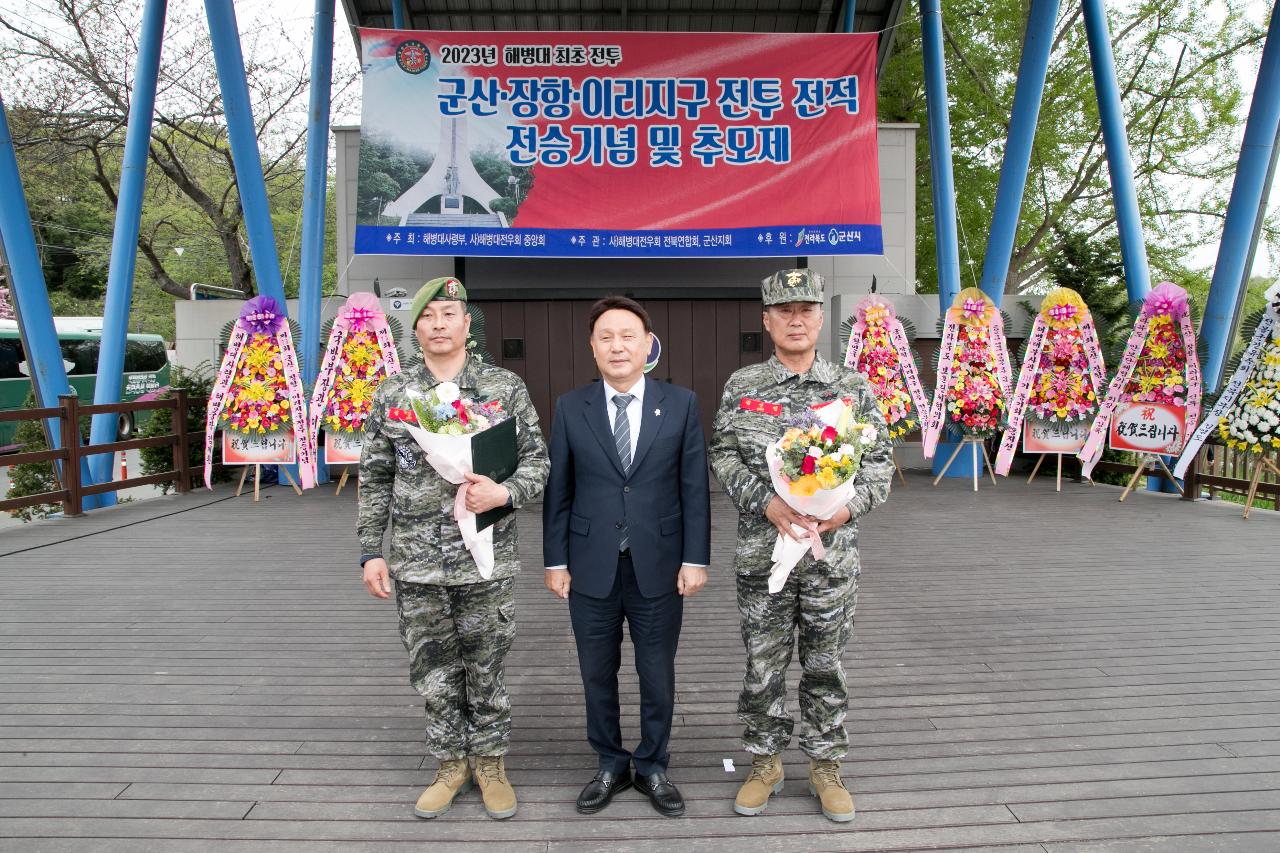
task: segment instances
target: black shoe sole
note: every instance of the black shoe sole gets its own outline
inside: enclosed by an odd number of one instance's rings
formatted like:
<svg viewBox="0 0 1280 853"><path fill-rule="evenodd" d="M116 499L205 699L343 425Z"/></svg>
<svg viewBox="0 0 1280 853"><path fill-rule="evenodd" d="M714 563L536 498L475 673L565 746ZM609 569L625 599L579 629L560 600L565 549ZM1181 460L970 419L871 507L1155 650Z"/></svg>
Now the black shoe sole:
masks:
<svg viewBox="0 0 1280 853"><path fill-rule="evenodd" d="M580 814L589 815L596 814L603 810L611 803L613 798L620 792L633 787L633 782L629 781L624 784L616 786L608 797L599 806L586 807L576 804L576 809Z"/></svg>

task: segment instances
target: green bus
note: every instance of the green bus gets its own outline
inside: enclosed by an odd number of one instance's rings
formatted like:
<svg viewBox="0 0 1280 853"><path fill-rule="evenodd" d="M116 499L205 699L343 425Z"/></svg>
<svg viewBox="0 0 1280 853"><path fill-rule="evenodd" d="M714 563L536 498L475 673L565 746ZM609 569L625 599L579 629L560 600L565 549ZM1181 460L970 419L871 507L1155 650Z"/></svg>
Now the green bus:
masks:
<svg viewBox="0 0 1280 853"><path fill-rule="evenodd" d="M101 318L54 318L69 382L82 401L91 402L95 391L98 358L101 340ZM170 364L164 339L158 335L128 334L126 343L121 400L130 401L159 392L170 383ZM15 320L0 320L0 410L21 409L33 390L21 339ZM138 421L132 414L121 414L118 429L121 438L132 436ZM0 447L11 445L17 424L13 422L0 423ZM151 413L136 413L143 419Z"/></svg>

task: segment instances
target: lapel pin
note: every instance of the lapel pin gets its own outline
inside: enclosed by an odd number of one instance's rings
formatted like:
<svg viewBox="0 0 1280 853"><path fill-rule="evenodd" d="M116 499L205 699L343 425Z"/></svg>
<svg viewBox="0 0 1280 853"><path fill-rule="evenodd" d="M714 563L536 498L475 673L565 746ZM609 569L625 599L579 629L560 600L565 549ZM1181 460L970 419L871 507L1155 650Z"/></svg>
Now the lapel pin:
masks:
<svg viewBox="0 0 1280 853"><path fill-rule="evenodd" d="M661 416L661 409L657 407L654 411L655 418Z"/></svg>

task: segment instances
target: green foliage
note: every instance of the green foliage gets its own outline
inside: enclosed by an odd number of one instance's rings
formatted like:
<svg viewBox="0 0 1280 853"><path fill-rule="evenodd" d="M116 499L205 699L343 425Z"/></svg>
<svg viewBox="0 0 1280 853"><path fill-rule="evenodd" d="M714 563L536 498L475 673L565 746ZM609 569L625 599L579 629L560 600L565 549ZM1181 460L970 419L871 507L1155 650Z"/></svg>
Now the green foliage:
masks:
<svg viewBox="0 0 1280 853"><path fill-rule="evenodd" d="M187 408L187 429L191 432L204 431L207 411L207 399L215 384L216 370L208 361L189 369L177 366L172 369L170 388L160 395L160 399L171 399L175 390L182 389L187 390L190 403ZM144 448L140 451L143 477L173 470L173 450L169 447ZM145 438L167 435L173 432L172 413L169 409L154 410L152 417L141 428L139 438ZM193 470L200 470L204 463L204 446L202 441L191 441L189 448L189 461ZM213 475L213 482L230 481L232 474L225 469L215 468ZM220 444L214 442L214 463L220 462ZM165 483L160 486L164 494L174 489L174 483Z"/></svg>
<svg viewBox="0 0 1280 853"><path fill-rule="evenodd" d="M1109 21L1143 224L1154 279L1179 281L1189 252L1218 238L1239 146L1239 134L1245 112L1237 65L1255 68L1266 24L1256 2L1221 0L1210 15L1199 0L1137 0L1109 7ZM1064 4L1058 21L1008 281L1011 293L1043 283L1046 261L1059 253L1065 235L1080 234L1091 240L1115 234L1114 214L1080 5ZM1027 12L1027 0L949 0L944 10L946 64L963 284L974 284L982 261L1009 122ZM919 20L911 18L896 29L892 55L881 78L877 104L881 122L917 122L917 281L920 292L938 291ZM1273 246L1280 241L1280 223L1274 213L1264 226L1264 240Z"/></svg>
<svg viewBox="0 0 1280 853"><path fill-rule="evenodd" d="M360 142L358 168L357 224L395 224L390 220L380 216L380 210L417 182L433 163L433 157L424 153L406 154L390 143L370 134L362 134Z"/></svg>
<svg viewBox="0 0 1280 853"><path fill-rule="evenodd" d="M493 152L479 152L473 156L473 163L478 173L492 189L501 194L500 198L486 200L493 211L505 214L509 223L513 220L532 189L534 177L532 168L515 166L509 163L506 157ZM510 181L511 176L516 178L515 186Z"/></svg>
<svg viewBox="0 0 1280 853"><path fill-rule="evenodd" d="M1053 285L1070 288L1080 294L1095 321L1104 353L1109 352L1126 341L1132 326L1132 320L1126 287L1123 281L1123 267L1117 238L1092 239L1078 233L1063 235L1058 251L1050 258L1047 266L1049 278Z"/></svg>

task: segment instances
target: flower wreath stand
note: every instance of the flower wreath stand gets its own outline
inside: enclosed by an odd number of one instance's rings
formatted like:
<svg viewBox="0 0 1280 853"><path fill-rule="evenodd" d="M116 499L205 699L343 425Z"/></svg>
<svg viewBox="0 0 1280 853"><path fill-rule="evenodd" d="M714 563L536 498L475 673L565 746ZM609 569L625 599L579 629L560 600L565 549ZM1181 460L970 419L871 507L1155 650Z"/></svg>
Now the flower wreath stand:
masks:
<svg viewBox="0 0 1280 853"><path fill-rule="evenodd" d="M951 466L965 447L969 446L972 454L973 492L979 491L980 469L979 452L986 463L987 471L992 481L993 485L997 484L991 460L986 450L984 440L978 437L966 435L956 445L954 450L933 482L933 486L937 486Z"/></svg>
<svg viewBox="0 0 1280 853"><path fill-rule="evenodd" d="M1167 477L1179 495L1184 495L1183 487L1174 476L1161 454L1153 453L1141 453L1135 471L1118 500L1122 502L1129 496L1142 476L1162 476Z"/></svg>

